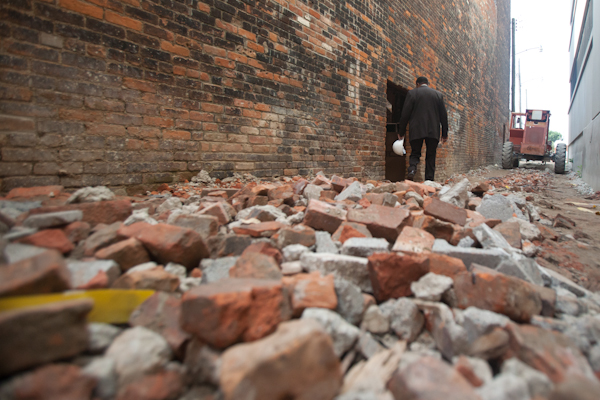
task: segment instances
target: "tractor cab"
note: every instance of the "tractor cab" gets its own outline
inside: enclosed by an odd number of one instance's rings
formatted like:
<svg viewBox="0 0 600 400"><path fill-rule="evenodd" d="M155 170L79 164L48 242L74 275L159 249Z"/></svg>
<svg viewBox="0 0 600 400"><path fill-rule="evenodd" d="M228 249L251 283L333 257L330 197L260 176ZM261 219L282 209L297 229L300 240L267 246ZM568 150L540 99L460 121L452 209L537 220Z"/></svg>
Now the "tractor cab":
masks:
<svg viewBox="0 0 600 400"><path fill-rule="evenodd" d="M535 160L546 162L555 159L555 173L564 173L566 153L566 147L557 147L556 154L552 154L552 147L548 137L550 117L550 111L546 110L526 110L526 113L512 113L510 124L510 136L508 141L504 143L502 157L502 166L506 169L518 167L520 159Z"/></svg>

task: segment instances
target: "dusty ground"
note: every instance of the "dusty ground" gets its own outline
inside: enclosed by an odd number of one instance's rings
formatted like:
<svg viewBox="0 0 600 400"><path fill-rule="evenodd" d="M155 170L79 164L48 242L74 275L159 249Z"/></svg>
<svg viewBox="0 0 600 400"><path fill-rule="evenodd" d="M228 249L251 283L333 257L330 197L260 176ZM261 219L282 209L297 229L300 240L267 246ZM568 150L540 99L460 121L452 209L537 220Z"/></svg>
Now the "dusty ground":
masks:
<svg viewBox="0 0 600 400"><path fill-rule="evenodd" d="M455 181L467 177L471 183L487 182L497 187L499 191L506 191L520 192L539 209L541 217L552 220L559 214L575 222L575 228L551 227L559 237L555 240L545 240L539 244L542 249L536 258L539 264L557 271L593 291L600 291L600 212L600 200L599 196L582 195L577 191L579 181L574 174L557 175L553 173L554 167L553 163L529 162L521 161L519 169L506 170L496 167L490 167L451 179Z"/></svg>

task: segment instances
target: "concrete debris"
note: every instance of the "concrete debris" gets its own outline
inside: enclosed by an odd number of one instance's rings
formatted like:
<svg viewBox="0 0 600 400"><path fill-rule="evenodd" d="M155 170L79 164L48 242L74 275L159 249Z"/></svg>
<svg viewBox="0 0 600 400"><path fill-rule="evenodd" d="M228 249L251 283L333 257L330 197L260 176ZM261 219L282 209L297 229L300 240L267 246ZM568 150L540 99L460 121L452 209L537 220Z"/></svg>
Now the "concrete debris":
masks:
<svg viewBox="0 0 600 400"><path fill-rule="evenodd" d="M73 203L94 202L107 200L111 200L115 199L115 195L110 189L105 186L99 186L97 187L88 187L82 188L78 190L69 197L67 201L68 204Z"/></svg>
<svg viewBox="0 0 600 400"><path fill-rule="evenodd" d="M496 194L494 195L484 195L481 205L476 208L476 211L482 214L486 219L499 219L504 222L513 217L515 213L518 219L525 219L525 217L517 205L508 198L500 194Z"/></svg>
<svg viewBox="0 0 600 400"><path fill-rule="evenodd" d="M455 185L454 185L442 195L440 196L440 200L451 204L461 208L465 208L469 199L468 193L470 184L469 180L466 178L461 181Z"/></svg>
<svg viewBox="0 0 600 400"><path fill-rule="evenodd" d="M517 359L518 358L511 358L503 362L501 369L502 374L510 374L521 378L526 382L530 398L534 398L538 396L541 398L547 398L552 390L554 385L547 376Z"/></svg>
<svg viewBox="0 0 600 400"><path fill-rule="evenodd" d="M351 184L345 188L342 192L335 197L336 202L337 201L349 200L352 201L357 202L362 199L362 190L360 182L355 181Z"/></svg>
<svg viewBox="0 0 600 400"><path fill-rule="evenodd" d="M331 337L334 352L339 358L343 355L352 347L359 337L360 331L357 327L347 322L338 314L330 310L319 308L307 308L302 314L302 319L309 319L316 320Z"/></svg>
<svg viewBox="0 0 600 400"><path fill-rule="evenodd" d="M418 281L411 283L411 289L416 298L429 301L440 301L445 292L451 288L453 284L452 278L445 276L436 274L429 272L418 280Z"/></svg>
<svg viewBox="0 0 600 400"><path fill-rule="evenodd" d="M203 170L186 185L162 185L160 190L141 196L116 196L107 188L86 188L70 196L61 186L32 192L47 193L35 201L0 199L2 218L0 249L0 397L13 398L25 387L71 398L121 399L146 397L149 386L163 399L255 399L391 400L403 398L496 399L563 398L568 391L596 391L600 374L600 297L585 280L564 245L593 246L595 238L584 234L567 212L551 219L530 202L535 189L548 183L544 176L532 179L521 173L472 185L463 177L444 186L434 182L365 182L321 173L308 179L297 177L264 181L250 175L238 175L218 181ZM126 319L112 320L124 304L94 304L85 298L92 288L134 294L133 290L152 290ZM24 308L16 301L23 296L56 295L75 289L82 299L36 304ZM520 185L530 195L501 193Z"/></svg>
<svg viewBox="0 0 600 400"><path fill-rule="evenodd" d="M493 378L495 379L482 387L477 389L477 393L480 395L482 400L530 400L531 398L527 385L527 382L522 377L515 375L506 373L502 373Z"/></svg>
<svg viewBox="0 0 600 400"><path fill-rule="evenodd" d="M379 238L350 238L344 242L341 248L341 254L346 255L360 257L368 257L372 254L377 252L388 252L389 246L390 246L387 240Z"/></svg>
<svg viewBox="0 0 600 400"><path fill-rule="evenodd" d="M390 328L401 340L405 340L410 343L416 339L420 333L423 327L425 321L422 314L414 302L407 298L400 298L395 300L389 300L381 304L380 307L381 312L390 322Z"/></svg>

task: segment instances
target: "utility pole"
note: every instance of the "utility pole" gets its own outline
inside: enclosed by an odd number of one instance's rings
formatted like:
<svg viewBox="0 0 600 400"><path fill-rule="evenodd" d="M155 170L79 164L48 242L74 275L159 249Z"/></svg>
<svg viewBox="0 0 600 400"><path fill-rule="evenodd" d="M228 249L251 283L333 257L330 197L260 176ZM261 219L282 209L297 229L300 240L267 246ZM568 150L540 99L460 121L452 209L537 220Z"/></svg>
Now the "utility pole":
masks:
<svg viewBox="0 0 600 400"><path fill-rule="evenodd" d="M521 98L522 100L522 94L521 79L520 62L520 58L519 60L518 66L519 72L518 70L519 84L519 112L522 112L522 108L521 107L522 103Z"/></svg>
<svg viewBox="0 0 600 400"><path fill-rule="evenodd" d="M515 30L516 22L515 18L512 18L512 71L511 94L511 108L512 112L515 112Z"/></svg>

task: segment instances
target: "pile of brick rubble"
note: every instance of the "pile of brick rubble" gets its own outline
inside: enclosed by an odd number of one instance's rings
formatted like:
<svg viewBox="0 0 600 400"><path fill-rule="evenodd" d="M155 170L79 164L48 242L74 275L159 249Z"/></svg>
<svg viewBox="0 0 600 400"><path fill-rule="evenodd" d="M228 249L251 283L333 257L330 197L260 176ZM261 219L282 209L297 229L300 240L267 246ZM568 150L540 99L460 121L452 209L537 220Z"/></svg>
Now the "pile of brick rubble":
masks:
<svg viewBox="0 0 600 400"><path fill-rule="evenodd" d="M552 270L539 265L534 258L544 242L558 238L551 225L523 195L498 193L492 182L470 187L467 179L445 186L432 182L365 182L320 174L309 180L297 176L266 183L249 177L216 183L204 172L191 183L141 197L117 197L105 187L86 188L69 195L60 187L16 188L0 201L1 231L0 302L11 297L62 292L72 289L151 289L157 291L132 313L127 324L88 323L86 318L94 303L86 298L8 310L0 313L0 399L326 399L347 400L436 399L584 399L600 397L600 297Z"/></svg>

